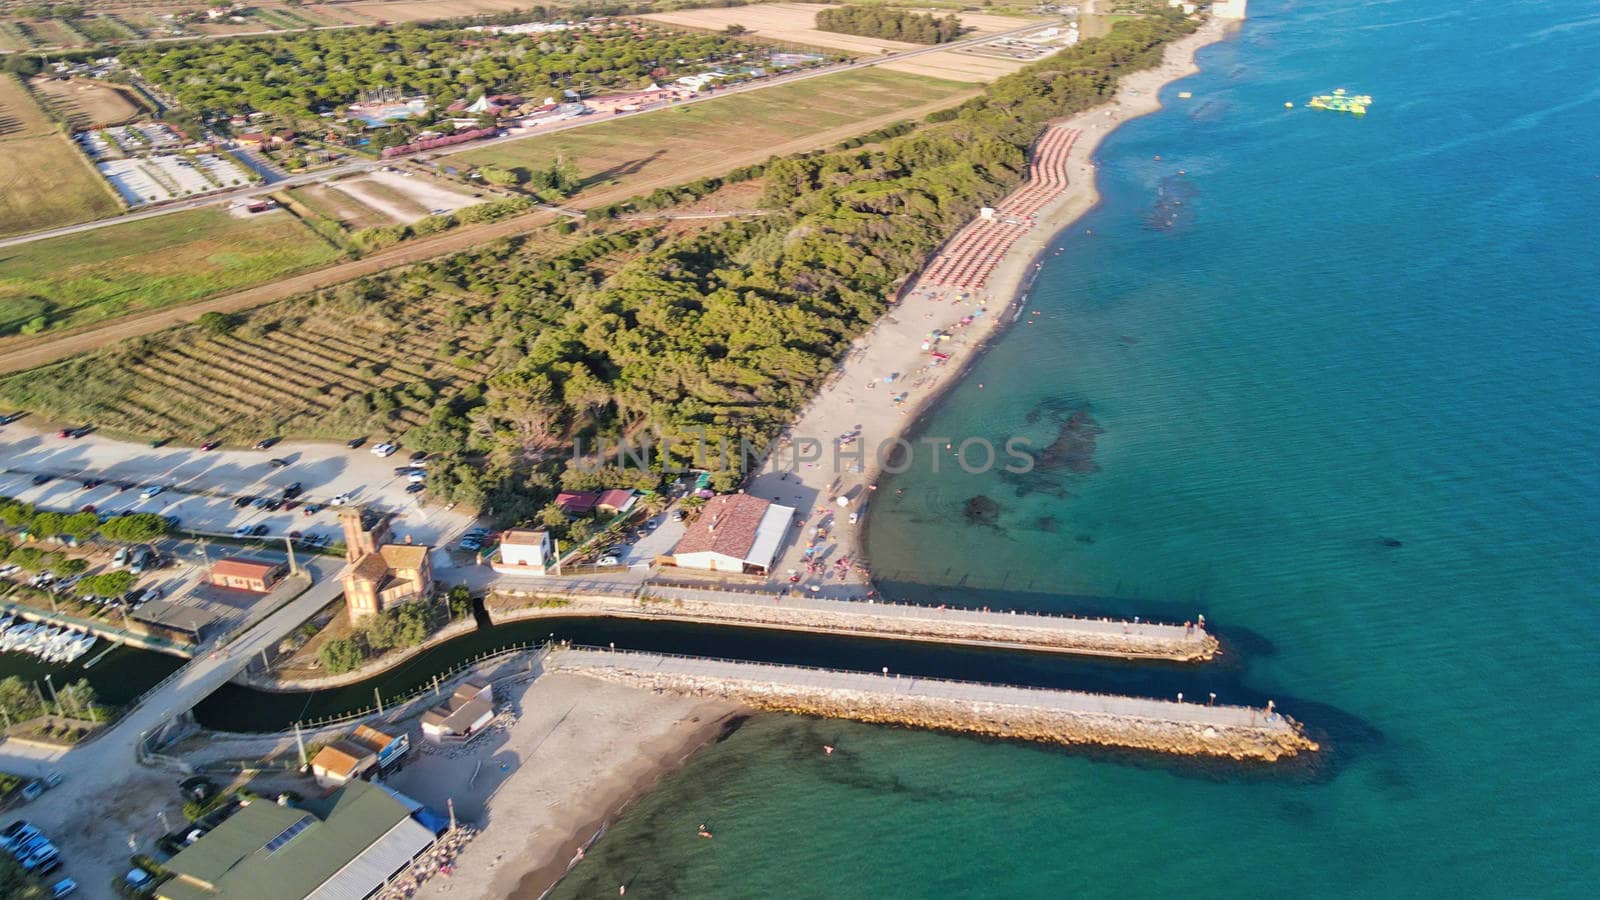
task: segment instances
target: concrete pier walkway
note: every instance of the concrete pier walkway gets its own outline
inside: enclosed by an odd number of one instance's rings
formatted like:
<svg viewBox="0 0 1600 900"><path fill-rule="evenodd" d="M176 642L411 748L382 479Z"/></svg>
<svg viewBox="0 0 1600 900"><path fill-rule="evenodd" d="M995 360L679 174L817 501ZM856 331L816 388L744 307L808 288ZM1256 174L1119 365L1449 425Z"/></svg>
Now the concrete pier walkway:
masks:
<svg viewBox="0 0 1600 900"><path fill-rule="evenodd" d="M1068 744L1101 744L1180 754L1221 756L1272 761L1319 748L1291 718L1263 709L914 677L588 648L568 648L554 653L546 663L547 670L566 671L657 690L735 700L758 708Z"/></svg>
<svg viewBox="0 0 1600 900"><path fill-rule="evenodd" d="M1024 612L965 609L814 596L805 592L769 592L644 584L634 596L583 591L500 589L487 606L496 623L543 616L586 614L668 619L790 630L1125 658L1201 661L1213 658L1220 643L1202 627L1075 617ZM539 605L547 597L567 601L560 607Z"/></svg>

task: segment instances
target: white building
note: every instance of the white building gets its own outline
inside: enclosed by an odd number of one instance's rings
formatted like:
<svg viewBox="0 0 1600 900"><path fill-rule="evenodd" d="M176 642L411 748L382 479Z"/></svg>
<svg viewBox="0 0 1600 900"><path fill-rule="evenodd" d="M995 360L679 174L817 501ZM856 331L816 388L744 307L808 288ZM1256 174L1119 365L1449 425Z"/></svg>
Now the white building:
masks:
<svg viewBox="0 0 1600 900"><path fill-rule="evenodd" d="M705 504L695 522L687 527L674 552L675 563L678 567L739 574L768 574L789 529L795 510L751 495L741 493L716 496Z"/></svg>
<svg viewBox="0 0 1600 900"><path fill-rule="evenodd" d="M512 529L502 535L498 554L490 565L498 573L512 575L546 575L547 569L555 566L555 554L553 542L547 530Z"/></svg>

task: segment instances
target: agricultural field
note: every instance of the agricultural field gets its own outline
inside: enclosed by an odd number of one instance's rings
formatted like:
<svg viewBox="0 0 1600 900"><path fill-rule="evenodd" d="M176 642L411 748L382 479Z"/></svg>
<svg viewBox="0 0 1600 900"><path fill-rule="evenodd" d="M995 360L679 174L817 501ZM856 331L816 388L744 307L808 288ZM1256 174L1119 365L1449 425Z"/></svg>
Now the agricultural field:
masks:
<svg viewBox="0 0 1600 900"><path fill-rule="evenodd" d="M725 8L708 8L646 14L643 18L675 26L716 30L737 24L750 30L750 38L843 51L862 58L876 57L885 53L924 49L927 45L823 31L814 26L817 12L831 7L823 4L787 3L764 3L755 5ZM952 50L927 54L905 61L886 63L883 68L906 73L966 82L987 82L1017 70L1023 63L989 58L968 52ZM969 30L962 38L975 37L1014 29L1042 19L971 13L960 10L957 14L963 26Z"/></svg>
<svg viewBox="0 0 1600 900"><path fill-rule="evenodd" d="M66 120L74 132L122 124L140 116L145 108L135 93L119 86L87 79L35 78L31 86Z"/></svg>
<svg viewBox="0 0 1600 900"><path fill-rule="evenodd" d="M338 221L349 230L398 224L411 224L431 215L441 215L471 206L494 197L474 197L447 182L422 176L379 171L327 184L315 184L293 189L288 194L323 217Z"/></svg>
<svg viewBox="0 0 1600 900"><path fill-rule="evenodd" d="M813 78L690 105L639 114L558 133L509 141L448 157L446 165L548 168L560 157L576 162L585 185L577 195L579 206L590 206L766 161L769 157L820 148L903 119L918 119L937 109L953 106L976 93L969 85L871 68Z"/></svg>
<svg viewBox="0 0 1600 900"><path fill-rule="evenodd" d="M241 218L219 209L199 209L111 226L0 250L0 353L7 336L72 328L137 312L184 303L213 294L266 282L281 275L329 263L340 253L287 213L277 212Z"/></svg>
<svg viewBox="0 0 1600 900"><path fill-rule="evenodd" d="M266 433L312 437L341 437L373 427L396 433L428 423L438 400L484 380L493 371L495 335L486 313L498 301L494 291L469 291L432 278L422 304L415 290L395 289L375 278L302 296L237 315L220 327L194 324L127 341L63 363L0 380L0 398L65 418L91 420L120 433L196 440L205 436L242 439ZM544 229L525 238L516 252L525 258L546 258L579 244L583 236Z"/></svg>
<svg viewBox="0 0 1600 900"><path fill-rule="evenodd" d="M113 193L59 127L46 117L20 82L11 76L0 75L0 157L6 161L0 168L0 237L106 217L122 211Z"/></svg>
<svg viewBox="0 0 1600 900"><path fill-rule="evenodd" d="M352 12L366 17L373 21L404 22L418 22L521 11L538 4L522 0L396 0L361 0L357 2L328 7L311 7L315 9L325 9L329 12Z"/></svg>
<svg viewBox="0 0 1600 900"><path fill-rule="evenodd" d="M816 28L816 13L836 6L831 4L789 3L762 3L737 7L693 9L643 14L641 18L678 26L719 31L733 24L745 26L753 36L779 42L842 50L862 55L878 55L885 48L898 50L913 49L924 45L824 31ZM967 36L978 36L1016 28L1027 23L1029 19L957 11L963 27L969 29Z"/></svg>

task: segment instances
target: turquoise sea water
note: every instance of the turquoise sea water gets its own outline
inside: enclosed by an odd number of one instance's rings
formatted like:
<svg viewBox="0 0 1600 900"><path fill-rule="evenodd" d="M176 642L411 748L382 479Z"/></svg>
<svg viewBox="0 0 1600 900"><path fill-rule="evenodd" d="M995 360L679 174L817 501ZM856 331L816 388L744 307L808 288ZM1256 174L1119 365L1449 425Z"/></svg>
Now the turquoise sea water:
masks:
<svg viewBox="0 0 1600 900"><path fill-rule="evenodd" d="M761 716L695 760L615 825L557 895L700 896L1592 896L1600 867L1595 731L1600 540L1600 68L1600 9L1591 2L1257 2L1241 35L1202 52L1202 74L1164 90L1169 109L1121 128L1100 148L1102 205L1060 238L1019 322L925 426L925 435L1059 438L1050 468L1021 477L914 472L885 485L870 521L869 553L891 592L1184 619L1201 610L1231 644L1226 664L1190 674L1109 667L1098 676L1147 693L1217 690L1224 701L1274 697L1329 745L1316 767L1264 772L1012 745L847 723ZM1341 86L1376 97L1365 120L1303 109L1307 96ZM978 495L996 504L992 521L965 524L963 510Z"/></svg>

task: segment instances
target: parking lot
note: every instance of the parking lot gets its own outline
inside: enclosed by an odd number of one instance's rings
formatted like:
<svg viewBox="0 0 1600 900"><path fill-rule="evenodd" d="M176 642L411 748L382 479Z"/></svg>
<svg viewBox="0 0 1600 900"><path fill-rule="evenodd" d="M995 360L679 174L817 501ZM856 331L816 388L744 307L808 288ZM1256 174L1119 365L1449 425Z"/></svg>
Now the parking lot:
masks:
<svg viewBox="0 0 1600 900"><path fill-rule="evenodd" d="M152 447L91 434L69 439L30 426L25 420L0 427L0 494L26 501L45 509L68 512L90 507L98 514L152 513L178 517L180 530L215 536L232 536L241 527L265 526L264 537L321 536L337 541L341 533L332 499L344 494L352 503L394 514L394 539L442 546L470 526L472 517L436 506L422 506L422 494L406 492L410 482L394 470L409 463L405 449L385 459L369 452L376 440L353 450L339 444L283 441L263 450L201 449L194 447ZM300 484L295 507L274 510L235 504L239 497L281 499L285 488ZM83 482L96 480L102 484L86 489ZM309 506L323 507L308 516ZM274 458L286 464L274 468Z"/></svg>

